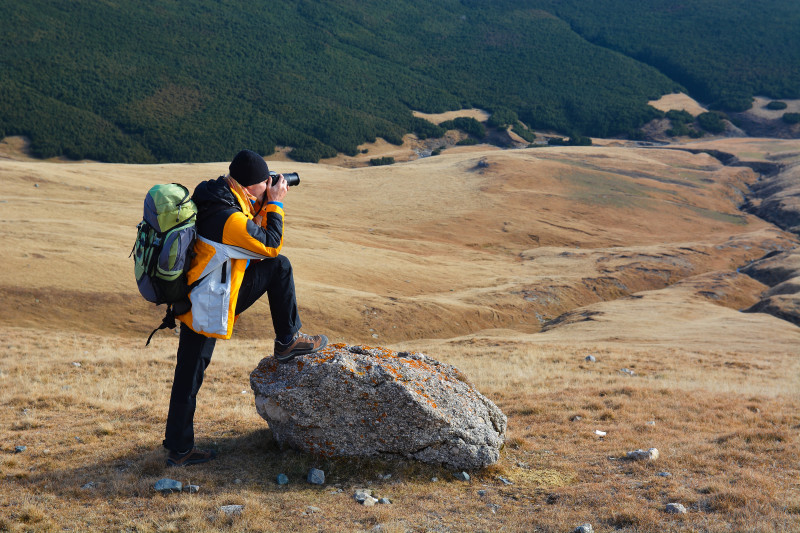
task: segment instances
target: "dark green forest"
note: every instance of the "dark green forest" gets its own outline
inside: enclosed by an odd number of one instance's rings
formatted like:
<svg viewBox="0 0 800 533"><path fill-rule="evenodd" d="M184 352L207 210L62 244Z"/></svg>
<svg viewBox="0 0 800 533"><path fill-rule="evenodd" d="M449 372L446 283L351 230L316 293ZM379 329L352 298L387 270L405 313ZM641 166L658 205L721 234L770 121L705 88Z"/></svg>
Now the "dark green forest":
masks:
<svg viewBox="0 0 800 533"><path fill-rule="evenodd" d="M442 129L413 117L412 109L430 113L477 106L535 127L577 137L625 135L659 114L646 101L680 89L722 110L741 109L755 93L777 98L797 98L800 84L800 3L791 1L696 0L689 4L670 1L579 0L441 0L437 2L354 0L272 2L233 0L136 1L33 0L0 4L0 135L26 135L34 155L119 162L225 161L245 146L268 156L279 144L293 147L291 158L312 162L338 153L357 154L359 145L379 137L398 144L407 131L437 137Z"/></svg>

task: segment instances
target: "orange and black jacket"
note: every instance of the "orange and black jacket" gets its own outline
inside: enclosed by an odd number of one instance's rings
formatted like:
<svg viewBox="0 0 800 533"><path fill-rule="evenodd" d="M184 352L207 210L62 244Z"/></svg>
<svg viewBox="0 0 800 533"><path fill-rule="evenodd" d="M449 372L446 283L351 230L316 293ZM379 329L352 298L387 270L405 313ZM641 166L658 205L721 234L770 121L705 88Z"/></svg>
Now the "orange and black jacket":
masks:
<svg viewBox="0 0 800 533"><path fill-rule="evenodd" d="M241 197L227 185L224 177L199 183L192 197L198 208L196 226L198 234L194 247L195 254L187 275L187 281L192 287L189 297L192 304L191 310L177 317L186 325L196 332L211 337L227 339L232 335L237 300L244 273L249 261L276 257L280 252L283 242L283 229L284 211L281 203L267 203L261 210L262 219L259 225L255 223L247 199Z"/></svg>

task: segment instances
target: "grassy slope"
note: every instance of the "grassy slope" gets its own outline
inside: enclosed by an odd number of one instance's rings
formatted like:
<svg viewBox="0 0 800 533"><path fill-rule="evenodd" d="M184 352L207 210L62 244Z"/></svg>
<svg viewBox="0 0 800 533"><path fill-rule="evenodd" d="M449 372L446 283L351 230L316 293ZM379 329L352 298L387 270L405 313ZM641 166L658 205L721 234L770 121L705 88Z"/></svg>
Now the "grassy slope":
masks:
<svg viewBox="0 0 800 533"><path fill-rule="evenodd" d="M438 468L413 463L373 461L327 461L274 448L267 427L253 409L247 378L269 343L267 308L261 303L243 316L234 340L220 344L201 394L196 424L201 444L219 447L223 458L210 466L167 472L159 449L177 339L163 331L148 350L142 347L147 332L160 318L134 293L127 252L141 208L142 193L160 172L188 185L221 172L225 164L144 166L1 160L0 175L7 193L0 204L2 327L0 440L5 443L0 458L0 529L133 529L141 531L266 530L368 530L381 523L388 531L463 530L562 531L590 521L598 531L617 529L792 530L800 526L800 503L792 484L798 473L798 328L767 315L739 313L764 287L733 269L793 239L751 216L737 216L735 189L755 177L751 172L721 167L711 157L672 151L590 147L511 151L452 149L437 157L390 167L351 169L300 164L304 182L288 196L286 252L295 265L301 310L308 330L328 332L334 340L417 349L456 365L509 415L508 444L499 463L462 484ZM152 491L153 482L165 476L202 485L200 494L162 497ZM351 501L352 489L369 483L395 504L366 509ZM797 142L738 142L735 150L762 154L798 151ZM642 465L621 460L626 451L651 447L661 450L659 461ZM301 481L311 465L327 470L329 486L315 489ZM571 309L568 319L540 334L540 317ZM664 504L678 500L691 510L684 518L664 514ZM245 504L243 516L229 519L217 510L224 504ZM282 471L293 481L281 490L272 481ZM482 158L490 164L482 173L474 165ZM25 453L12 454L14 445L27 445ZM598 358L594 365L583 360L590 352ZM609 432L599 440L595 428Z"/></svg>

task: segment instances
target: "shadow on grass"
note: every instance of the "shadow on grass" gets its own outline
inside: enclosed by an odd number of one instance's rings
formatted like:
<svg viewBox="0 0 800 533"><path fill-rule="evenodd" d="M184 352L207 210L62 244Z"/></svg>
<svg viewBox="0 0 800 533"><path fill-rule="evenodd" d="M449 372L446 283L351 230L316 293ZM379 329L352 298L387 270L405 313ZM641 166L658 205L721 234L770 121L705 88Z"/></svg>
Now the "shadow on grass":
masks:
<svg viewBox="0 0 800 533"><path fill-rule="evenodd" d="M191 484L200 485L203 490L237 490L245 487L251 491L271 492L276 491L325 490L332 486L347 487L379 483L383 480L395 480L427 482L434 476L443 481L455 481L452 471L442 467L399 458L325 458L289 449L282 449L275 441L269 428L237 434L228 430L225 435L199 440L196 446L218 450L218 458L208 463L178 468L165 466L166 451L161 448L129 447L129 442L119 443L120 453L108 460L55 469L42 466L30 474L16 480L19 487L25 486L37 493L45 492L63 498L77 498L84 501L100 498L146 498L160 496L154 489L155 482L162 478L176 479L186 485ZM312 467L325 471L325 485L320 487L307 482L307 474ZM287 475L290 485L278 486L276 479L279 474Z"/></svg>

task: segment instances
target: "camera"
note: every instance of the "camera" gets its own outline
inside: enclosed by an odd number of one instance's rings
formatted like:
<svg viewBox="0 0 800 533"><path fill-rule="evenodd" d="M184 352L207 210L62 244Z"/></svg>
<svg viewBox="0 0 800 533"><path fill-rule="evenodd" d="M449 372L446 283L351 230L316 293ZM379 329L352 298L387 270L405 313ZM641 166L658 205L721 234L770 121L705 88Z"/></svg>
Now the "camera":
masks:
<svg viewBox="0 0 800 533"><path fill-rule="evenodd" d="M288 186L294 186L299 185L300 181L299 174L295 172L290 173L282 173L286 181ZM270 171L269 174L271 178L276 178L280 174L274 171ZM276 183L276 180L272 179L270 185Z"/></svg>

